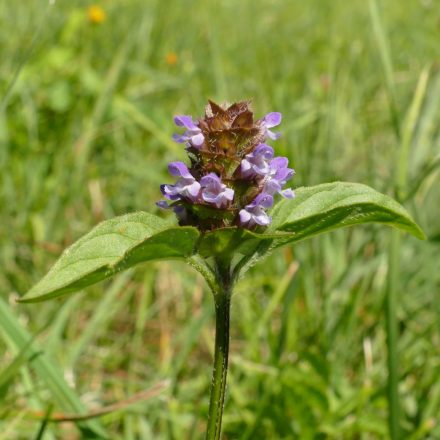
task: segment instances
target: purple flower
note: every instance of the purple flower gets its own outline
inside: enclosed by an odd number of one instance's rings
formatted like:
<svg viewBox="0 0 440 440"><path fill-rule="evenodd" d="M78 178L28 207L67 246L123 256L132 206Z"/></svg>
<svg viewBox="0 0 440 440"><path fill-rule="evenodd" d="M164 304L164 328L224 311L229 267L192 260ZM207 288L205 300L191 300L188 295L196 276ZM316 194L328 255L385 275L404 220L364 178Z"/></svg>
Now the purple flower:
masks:
<svg viewBox="0 0 440 440"><path fill-rule="evenodd" d="M214 173L210 173L202 177L200 181L202 188L202 198L205 202L214 204L217 208L221 208L226 206L229 202L233 200L234 194L234 190L228 187L222 183L220 178Z"/></svg>
<svg viewBox="0 0 440 440"><path fill-rule="evenodd" d="M273 204L273 198L270 194L261 193L249 204L245 206L245 209L240 210L239 215L241 225L251 228L252 226L257 225L265 226L270 225L271 219L264 210L265 209L271 207Z"/></svg>
<svg viewBox="0 0 440 440"><path fill-rule="evenodd" d="M287 167L288 163L288 159L284 157L277 157L273 158L274 150L269 146L265 144L259 144L253 152L245 156L241 163L241 175L244 177L251 177L260 176L264 177L264 187L263 192L271 195L278 193L286 198L294 198L294 193L291 189L281 190L286 183L294 174L294 170Z"/></svg>
<svg viewBox="0 0 440 440"><path fill-rule="evenodd" d="M204 141L204 137L201 130L193 120L191 116L185 115L182 115L174 117L174 121L176 125L180 127L184 127L187 129L183 135L174 134L172 139L178 143L189 143L196 148L200 148Z"/></svg>
<svg viewBox="0 0 440 440"><path fill-rule="evenodd" d="M286 198L293 198L295 195L293 189L288 189L282 190L282 187L286 184L287 180L291 179L295 173L293 169L288 168L288 159L285 157L276 157L270 161L269 167L270 169L268 173L266 174L266 178L263 191L268 194L273 194L278 193L282 196Z"/></svg>
<svg viewBox="0 0 440 440"><path fill-rule="evenodd" d="M280 124L282 119L282 114L278 112L271 112L262 118L262 124L265 129L265 135L273 140L274 140L278 139L281 135L281 133L276 133L270 130L270 128L272 128Z"/></svg>
<svg viewBox="0 0 440 440"><path fill-rule="evenodd" d="M241 162L241 175L244 177L253 177L256 175L266 175L270 170L269 161L273 158L274 154L273 148L263 143L258 145L252 153L246 155L244 159Z"/></svg>
<svg viewBox="0 0 440 440"><path fill-rule="evenodd" d="M171 162L168 167L170 174L179 178L175 185L166 185L168 184L161 185L161 190L164 196L170 200L178 200L184 198L194 202L198 200L201 187L200 183L192 176L187 167L183 162Z"/></svg>

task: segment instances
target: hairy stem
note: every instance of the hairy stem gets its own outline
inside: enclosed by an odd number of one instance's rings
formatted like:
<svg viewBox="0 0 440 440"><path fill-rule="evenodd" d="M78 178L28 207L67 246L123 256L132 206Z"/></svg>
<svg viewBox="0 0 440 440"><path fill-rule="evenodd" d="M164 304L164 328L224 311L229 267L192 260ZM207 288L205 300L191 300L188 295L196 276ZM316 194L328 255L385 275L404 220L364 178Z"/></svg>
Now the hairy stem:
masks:
<svg viewBox="0 0 440 440"><path fill-rule="evenodd" d="M206 440L216 440L220 439L222 419L225 395L228 364L229 344L230 308L231 292L232 286L229 267L223 268L219 267L218 273L218 277L222 287L218 293L214 294L215 308L216 331L215 338L215 349L211 388L207 430L206 435Z"/></svg>

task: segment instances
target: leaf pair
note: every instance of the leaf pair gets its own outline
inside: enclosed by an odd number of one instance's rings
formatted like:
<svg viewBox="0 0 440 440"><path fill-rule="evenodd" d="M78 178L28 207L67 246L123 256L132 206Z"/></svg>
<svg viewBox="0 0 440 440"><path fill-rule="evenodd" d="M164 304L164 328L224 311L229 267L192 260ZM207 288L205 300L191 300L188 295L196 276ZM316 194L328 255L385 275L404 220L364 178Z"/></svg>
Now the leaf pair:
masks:
<svg viewBox="0 0 440 440"><path fill-rule="evenodd" d="M198 254L203 257L218 256L231 259L235 253L250 257L265 243L271 248L306 239L321 233L347 226L372 222L384 223L410 233L423 240L424 234L402 206L391 198L361 184L334 182L296 190L296 197L291 200L285 199L278 203L272 211L273 220L271 226L263 233L256 233L240 228L226 228L202 234L195 227L179 227L173 226L156 216L143 212L129 214L100 223L90 232L64 251L59 259L44 278L28 292L22 302L38 302L81 289L102 280L142 262L163 259L185 259Z"/></svg>

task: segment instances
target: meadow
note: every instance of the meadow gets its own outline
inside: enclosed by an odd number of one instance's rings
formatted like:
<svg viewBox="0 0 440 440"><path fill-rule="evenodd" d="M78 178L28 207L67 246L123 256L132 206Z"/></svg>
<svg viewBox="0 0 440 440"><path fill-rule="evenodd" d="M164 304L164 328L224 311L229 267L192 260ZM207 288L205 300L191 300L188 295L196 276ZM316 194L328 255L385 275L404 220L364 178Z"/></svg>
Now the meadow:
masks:
<svg viewBox="0 0 440 440"><path fill-rule="evenodd" d="M298 187L340 180L362 182L399 199L426 233L425 241L374 225L345 229L285 248L256 265L237 287L232 301L231 350L223 433L225 439L440 439L440 273L439 269L440 209L439 167L440 163L440 5L434 0L341 1L253 0L211 2L190 0L101 0L92 10L88 1L2 0L0 10L0 440L105 438L116 439L202 439L208 408L214 328L212 298L202 278L180 261L146 263L76 294L39 304L17 304L16 300L46 273L64 248L106 218L140 210L171 217L156 207L160 183L169 182L167 162L186 159L184 149L172 141L174 114L200 114L208 99L232 102L250 98L257 116L276 110L284 113L277 153L288 157L297 172L290 185ZM398 434L390 434L389 399L398 418ZM390 378L399 394L389 393Z"/></svg>

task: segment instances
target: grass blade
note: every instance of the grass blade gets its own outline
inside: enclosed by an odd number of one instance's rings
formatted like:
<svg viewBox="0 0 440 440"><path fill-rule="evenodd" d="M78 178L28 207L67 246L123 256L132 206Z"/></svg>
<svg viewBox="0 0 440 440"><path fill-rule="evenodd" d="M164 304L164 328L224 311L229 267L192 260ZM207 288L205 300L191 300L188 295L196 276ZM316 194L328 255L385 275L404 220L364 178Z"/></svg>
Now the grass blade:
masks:
<svg viewBox="0 0 440 440"><path fill-rule="evenodd" d="M66 383L60 370L53 361L48 358L44 351L39 348L36 343L32 343L27 351L28 355L28 360L33 357L30 365L36 373L41 381L43 381L51 392L54 399L63 410L78 413L84 412L85 408L76 394ZM28 345L32 338L26 330L20 325L13 312L4 300L0 297L0 328L9 346L15 351L20 352ZM99 438L107 438L106 434L102 426L95 421L90 421L79 425L80 429L85 430Z"/></svg>
<svg viewBox="0 0 440 440"><path fill-rule="evenodd" d="M389 107L392 124L397 138L400 138L401 129L400 128L400 120L396 102L396 96L394 82L394 75L389 46L385 31L380 18L376 0L370 0L369 4L371 23L372 21L373 30L379 51L384 74L386 87L389 100Z"/></svg>

